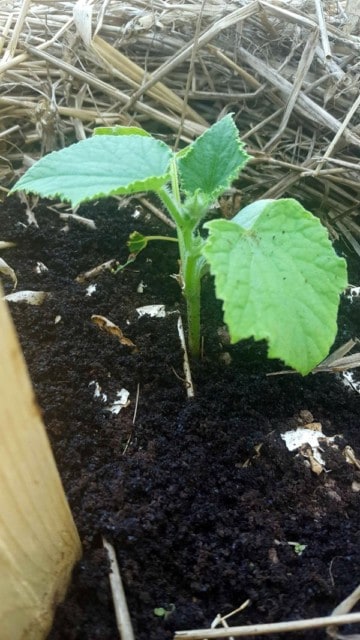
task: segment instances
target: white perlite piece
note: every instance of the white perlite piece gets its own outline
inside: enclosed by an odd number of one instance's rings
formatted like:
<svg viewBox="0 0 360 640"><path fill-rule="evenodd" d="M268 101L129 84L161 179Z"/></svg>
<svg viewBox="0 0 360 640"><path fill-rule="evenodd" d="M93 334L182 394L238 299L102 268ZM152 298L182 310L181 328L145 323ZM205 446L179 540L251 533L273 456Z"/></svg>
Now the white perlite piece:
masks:
<svg viewBox="0 0 360 640"><path fill-rule="evenodd" d="M115 394L117 398L112 405L108 407L111 413L115 414L116 415L122 410L120 409L126 408L130 403L129 398L130 392L124 388L123 388Z"/></svg>
<svg viewBox="0 0 360 640"><path fill-rule="evenodd" d="M137 292L139 293L143 293L145 288L147 287L147 284L146 286L142 280L141 280L137 287Z"/></svg>
<svg viewBox="0 0 360 640"><path fill-rule="evenodd" d="M37 274L41 274L46 272L49 270L47 266L43 263L41 262L37 262L36 264L35 271Z"/></svg>
<svg viewBox="0 0 360 640"><path fill-rule="evenodd" d="M353 299L359 297L360 295L360 287L349 287L346 294L346 298L350 300L350 302L353 302Z"/></svg>
<svg viewBox="0 0 360 640"><path fill-rule="evenodd" d="M102 390L98 382L94 380L89 383L89 387L94 386L94 398L99 399L104 403L107 402L107 394L102 392Z"/></svg>
<svg viewBox="0 0 360 640"><path fill-rule="evenodd" d="M147 305L140 307L139 306L136 310L140 318L146 315L150 317L160 318L164 318L166 316L165 305L161 304L157 304L159 305Z"/></svg>
<svg viewBox="0 0 360 640"><path fill-rule="evenodd" d="M343 385L354 391L358 393L360 393L360 381L356 381L354 375L354 373L350 371L346 371L342 372L341 378Z"/></svg>
<svg viewBox="0 0 360 640"><path fill-rule="evenodd" d="M321 454L321 443L323 442L329 444L333 443L336 436L331 437L327 437L320 431L300 427L295 430L291 430L281 434L281 437L284 441L289 451L300 449L304 446L310 446L312 450L314 459L324 468L325 463Z"/></svg>
<svg viewBox="0 0 360 640"><path fill-rule="evenodd" d="M131 393L126 389L121 387L121 390L116 392L116 398L112 404L108 404L105 408L112 413L116 415L122 410L120 409L126 408L130 403L129 397ZM96 380L92 380L89 384L89 387L94 387L94 398L100 400L104 404L108 402L108 394L104 392L99 384Z"/></svg>
<svg viewBox="0 0 360 640"><path fill-rule="evenodd" d="M90 284L86 289L86 297L91 297L95 292L97 288L97 285L95 284Z"/></svg>

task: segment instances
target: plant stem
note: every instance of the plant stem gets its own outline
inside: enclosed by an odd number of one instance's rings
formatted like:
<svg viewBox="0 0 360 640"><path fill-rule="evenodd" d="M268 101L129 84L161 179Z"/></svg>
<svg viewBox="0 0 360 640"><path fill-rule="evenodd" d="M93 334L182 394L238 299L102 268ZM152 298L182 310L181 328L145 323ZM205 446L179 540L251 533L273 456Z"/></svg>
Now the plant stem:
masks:
<svg viewBox="0 0 360 640"><path fill-rule="evenodd" d="M178 239L176 238L165 236L157 235L153 235L155 236L145 236L145 237L147 241L158 240L172 242L178 243Z"/></svg>
<svg viewBox="0 0 360 640"><path fill-rule="evenodd" d="M182 203L177 204L172 195L166 187L162 187L157 193L163 203L174 221L178 229L182 223L182 217L180 207Z"/></svg>
<svg viewBox="0 0 360 640"><path fill-rule="evenodd" d="M188 340L190 354L198 358L200 354L200 306L201 278L205 261L201 254L200 248L203 241L196 231L197 221L189 219L184 217L181 208L181 202L177 203L175 196L164 188L157 192L176 224L179 245L180 261L180 275L182 283L183 294L186 300L187 312ZM175 170L172 176L173 187L176 191L177 185Z"/></svg>
<svg viewBox="0 0 360 640"><path fill-rule="evenodd" d="M201 283L197 267L197 259L189 258L187 262L183 277L184 277L184 292L187 308L188 340L190 353L197 358L200 356L200 309L201 287Z"/></svg>
<svg viewBox="0 0 360 640"><path fill-rule="evenodd" d="M187 312L188 341L190 353L195 357L199 357L200 353L200 313L201 281L202 269L204 261L199 251L199 240L201 243L201 238L194 233L193 229L186 227L178 229L179 246L181 266L181 277L183 284L183 294L186 300Z"/></svg>

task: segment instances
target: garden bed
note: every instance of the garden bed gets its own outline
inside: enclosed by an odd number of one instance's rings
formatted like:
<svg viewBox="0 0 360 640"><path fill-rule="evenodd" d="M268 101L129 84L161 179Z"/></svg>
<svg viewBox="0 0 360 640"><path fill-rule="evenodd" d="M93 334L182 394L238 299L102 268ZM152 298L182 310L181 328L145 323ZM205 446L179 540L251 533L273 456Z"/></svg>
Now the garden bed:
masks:
<svg viewBox="0 0 360 640"><path fill-rule="evenodd" d="M229 347L222 325L220 304L214 300L211 277L205 278L203 290L203 320L204 352L201 361L191 363L196 397L187 400L183 376L183 356L177 333L178 314L184 310L180 289L172 275L178 271L176 244L152 244L133 263L116 275L105 269L95 278L78 278L85 272L111 259L126 263L126 241L131 230L167 232L163 225L131 202L125 214L117 200L83 206L77 213L95 221L95 230L75 220L61 221L59 212L43 203L35 209L37 225L29 226L24 208L15 197L5 203L0 214L1 240L15 241L16 246L0 252L18 276L17 290L43 290L49 295L41 306L11 303L11 309L58 465L83 545L85 555L76 569L68 597L57 613L50 640L113 640L118 636L108 578L109 566L102 539L104 535L115 547L137 640L172 640L175 630L208 627L218 612L225 615L250 600L245 609L230 619L229 624L250 624L328 615L359 583L359 506L360 470L342 455L347 444L360 456L359 394L345 385L339 373L267 376L283 368L281 363L266 360L266 346L249 341ZM310 422L321 423L325 436L336 436L337 448L324 445L325 472L314 474L304 458L288 451L280 434ZM343 298L340 311L338 345L359 334L359 301ZM93 316L102 316L113 322L134 345L121 343L118 335L104 332ZM168 313L164 318L140 317L137 308L162 303ZM326 637L324 630L285 635L289 638L315 640ZM359 285L359 266L349 253L349 281ZM114 403L125 396L129 392L128 405L115 414Z"/></svg>

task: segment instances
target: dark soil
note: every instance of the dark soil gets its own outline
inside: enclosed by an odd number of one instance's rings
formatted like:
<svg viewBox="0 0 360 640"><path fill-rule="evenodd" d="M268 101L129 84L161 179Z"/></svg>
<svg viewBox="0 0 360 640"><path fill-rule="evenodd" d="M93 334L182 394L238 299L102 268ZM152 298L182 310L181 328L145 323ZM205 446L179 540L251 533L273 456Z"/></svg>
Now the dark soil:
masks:
<svg viewBox="0 0 360 640"><path fill-rule="evenodd" d="M14 197L4 205L0 214L0 240L14 240L18 246L0 253L18 275L18 289L44 290L52 294L41 307L10 303L10 305L64 485L83 544L84 555L76 569L66 602L59 607L50 640L116 640L118 636L109 585L107 559L102 544L102 535L115 545L137 640L171 640L174 630L208 627L218 612L227 614L250 598L249 606L229 620L230 624L262 623L326 615L360 583L360 524L358 487L360 472L341 455L347 443L360 455L360 397L355 391L347 390L336 374L265 376L282 365L266 359L266 347L249 342L232 347L222 345L217 331L221 326L220 306L213 298L211 278L204 281L204 358L192 367L196 390L196 399L187 400L182 377L182 355L176 330L177 312L162 319L138 318L135 308L150 303L164 303L168 312L183 309L181 294L173 275L177 270L176 244L152 244L133 264L116 275L107 271L97 276L95 293L86 296L87 285L75 281L79 274L111 258L127 261L126 240L131 230L150 232L144 214L136 221L129 211L124 215L113 201L86 206L79 213L96 220L97 231L72 222L67 233L58 215L43 204L35 210L39 227L27 226L24 209ZM310 412L328 437L340 433L337 450L325 447L326 471L317 476L297 454L288 452L279 434L299 424L304 411ZM341 302L339 344L359 333L360 303ZM103 315L118 325L137 348L121 345L117 338L101 331L91 319L92 314ZM115 416L108 409L122 387L130 391L130 405ZM285 637L312 640L327 637L324 630L289 635ZM349 267L349 282L360 284L359 266L353 258ZM94 380L108 396L107 402L94 398ZM161 607L169 612L165 617L156 616L153 609ZM156 231L167 232L162 224L154 222ZM37 274L38 261L49 269ZM231 354L231 363L224 364L224 352ZM8 294L12 285L4 281ZM294 544L304 545L302 552Z"/></svg>

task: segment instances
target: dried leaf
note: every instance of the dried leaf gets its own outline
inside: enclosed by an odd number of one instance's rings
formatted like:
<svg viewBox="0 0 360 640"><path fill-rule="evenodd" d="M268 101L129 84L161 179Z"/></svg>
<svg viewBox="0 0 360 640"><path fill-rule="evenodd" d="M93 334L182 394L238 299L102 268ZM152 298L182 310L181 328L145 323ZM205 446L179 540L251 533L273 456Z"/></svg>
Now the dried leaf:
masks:
<svg viewBox="0 0 360 640"><path fill-rule="evenodd" d="M103 331L117 338L122 345L137 350L136 346L130 339L125 336L120 328L110 320L103 316L94 314L91 317L92 322L96 325Z"/></svg>

